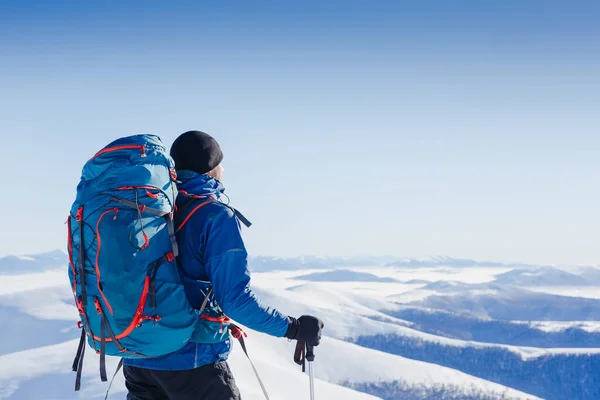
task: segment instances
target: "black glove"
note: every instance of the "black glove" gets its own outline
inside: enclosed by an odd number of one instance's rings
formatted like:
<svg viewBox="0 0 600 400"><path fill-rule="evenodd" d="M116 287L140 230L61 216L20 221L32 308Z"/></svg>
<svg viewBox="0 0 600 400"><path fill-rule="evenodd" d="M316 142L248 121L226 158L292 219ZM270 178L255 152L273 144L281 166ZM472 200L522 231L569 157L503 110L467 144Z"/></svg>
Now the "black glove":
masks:
<svg viewBox="0 0 600 400"><path fill-rule="evenodd" d="M297 319L290 316L290 323L284 337L293 340L302 341L314 346L318 346L320 342L324 325L322 321L315 317L304 315Z"/></svg>

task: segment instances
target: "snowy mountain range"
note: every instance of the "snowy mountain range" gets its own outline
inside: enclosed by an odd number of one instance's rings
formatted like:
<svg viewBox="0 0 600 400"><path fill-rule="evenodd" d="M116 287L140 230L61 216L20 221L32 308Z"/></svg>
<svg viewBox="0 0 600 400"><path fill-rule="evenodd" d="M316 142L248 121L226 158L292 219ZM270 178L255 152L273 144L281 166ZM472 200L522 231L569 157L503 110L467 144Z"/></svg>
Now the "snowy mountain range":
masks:
<svg viewBox="0 0 600 400"><path fill-rule="evenodd" d="M316 349L317 399L453 399L476 400L501 399L600 399L600 379L595 368L600 361L600 323L595 324L600 314L600 297L594 269L581 269L576 272L540 267L472 265L463 260L440 259L438 265L411 264L392 265L386 260L297 258L284 260L262 257L252 259L254 289L262 300L292 315L310 313L320 316L326 324L322 345ZM0 333L0 399L22 400L79 399L103 398L108 385L98 380L97 361L93 352L85 360L83 390L77 394L73 390L74 377L71 368L79 333L76 323L78 319L66 275L66 255L63 251L44 254L0 259L0 314L12 327ZM294 343L248 330L248 349L273 399L308 399L308 379L292 359ZM231 366L245 399L263 399L262 394L248 362L237 345L231 356ZM125 389L122 376L117 376L109 399L123 398ZM585 297L558 295L556 291L578 291L586 287ZM115 367L117 360L109 358L109 370Z"/></svg>
<svg viewBox="0 0 600 400"><path fill-rule="evenodd" d="M382 267L380 266L409 268L416 267L452 267L456 268L477 267L485 267L533 269L551 269L551 266L513 262L483 261L472 259L464 259L445 256L435 256L423 258L403 258L388 256L333 257L306 256L283 258L264 256L254 256L249 258L249 264L254 272L302 270L315 269L313 270L344 268L349 267ZM67 254L63 249L34 255L25 255L0 257L0 275L16 273L33 272L45 269L51 266L58 266L67 262ZM600 269L591 266L584 269L584 274L598 274L593 278L600 280Z"/></svg>
<svg viewBox="0 0 600 400"><path fill-rule="evenodd" d="M297 280L303 280L317 282L378 282L387 283L400 282L393 278L387 277L379 277L370 273L354 271L346 269L339 269L330 271L311 273L313 274L302 275L295 278Z"/></svg>
<svg viewBox="0 0 600 400"><path fill-rule="evenodd" d="M13 256L0 257L0 276L5 275L15 275L34 272L40 272L54 267L59 268L64 266L67 261L67 252L60 250L33 255Z"/></svg>
<svg viewBox="0 0 600 400"><path fill-rule="evenodd" d="M475 267L499 267L522 268L534 268L541 267L540 265L512 262L482 261L471 259L463 259L444 256L436 256L424 258L408 258L367 256L363 257L310 257L282 258L264 257L252 257L249 263L254 271L259 272L278 270L317 269L375 266L402 267L406 268L417 267L452 267L456 268Z"/></svg>

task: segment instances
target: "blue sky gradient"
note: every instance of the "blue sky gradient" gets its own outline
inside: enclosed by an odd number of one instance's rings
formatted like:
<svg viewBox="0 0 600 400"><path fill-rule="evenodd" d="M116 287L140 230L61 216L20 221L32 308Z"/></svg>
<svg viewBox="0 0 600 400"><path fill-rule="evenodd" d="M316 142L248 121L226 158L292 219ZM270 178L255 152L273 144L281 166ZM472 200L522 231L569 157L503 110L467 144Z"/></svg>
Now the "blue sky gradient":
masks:
<svg viewBox="0 0 600 400"><path fill-rule="evenodd" d="M5 1L0 6L0 159L4 188L0 254L29 253L66 247L65 222L84 161L116 137L139 133L158 133L169 145L180 132L191 129L205 130L217 138L225 151L225 184L232 202L255 223L244 235L253 255L375 255L424 256L433 254L546 263L600 263L596 232L600 224L600 29L599 2L511 1L494 2L468 1L354 1L94 2L59 1L32 3Z"/></svg>

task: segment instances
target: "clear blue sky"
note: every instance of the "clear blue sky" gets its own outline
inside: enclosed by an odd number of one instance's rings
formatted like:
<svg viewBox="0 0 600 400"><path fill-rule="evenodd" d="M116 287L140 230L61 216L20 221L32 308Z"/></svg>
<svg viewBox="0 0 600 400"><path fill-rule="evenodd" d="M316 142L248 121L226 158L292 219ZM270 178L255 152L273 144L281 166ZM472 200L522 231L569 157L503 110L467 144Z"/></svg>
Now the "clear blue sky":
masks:
<svg viewBox="0 0 600 400"><path fill-rule="evenodd" d="M256 1L94 1L2 2L0 6L0 168L3 184L0 255L30 253L66 247L65 221L84 162L101 147L119 136L140 133L157 133L169 144L182 131L196 128L213 134L225 149L226 189L234 204L255 223L244 235L253 255L378 255L421 256L440 254L462 257L556 263L600 263L600 21L599 1L311 1L294 2Z"/></svg>

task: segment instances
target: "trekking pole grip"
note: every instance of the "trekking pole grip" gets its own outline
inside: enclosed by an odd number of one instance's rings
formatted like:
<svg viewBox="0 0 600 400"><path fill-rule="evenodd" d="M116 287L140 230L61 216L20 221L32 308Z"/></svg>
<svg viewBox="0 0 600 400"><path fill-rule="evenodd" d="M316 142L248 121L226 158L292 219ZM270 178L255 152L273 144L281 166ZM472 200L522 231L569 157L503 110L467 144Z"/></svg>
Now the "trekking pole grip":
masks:
<svg viewBox="0 0 600 400"><path fill-rule="evenodd" d="M305 357L307 361L311 362L314 361L315 356L314 353L314 346L310 344L307 343L306 346L306 353Z"/></svg>

